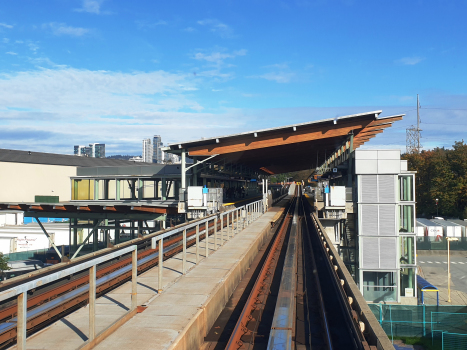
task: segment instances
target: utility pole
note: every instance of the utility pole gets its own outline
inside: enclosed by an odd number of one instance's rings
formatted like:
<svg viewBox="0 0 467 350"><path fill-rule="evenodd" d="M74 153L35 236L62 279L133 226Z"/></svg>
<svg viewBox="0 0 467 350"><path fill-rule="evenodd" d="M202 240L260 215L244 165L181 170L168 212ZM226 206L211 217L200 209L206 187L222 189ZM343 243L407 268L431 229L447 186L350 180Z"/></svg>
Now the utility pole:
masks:
<svg viewBox="0 0 467 350"><path fill-rule="evenodd" d="M417 93L417 149L419 154L420 152L420 121L419 106L420 108L419 100L419 96Z"/></svg>

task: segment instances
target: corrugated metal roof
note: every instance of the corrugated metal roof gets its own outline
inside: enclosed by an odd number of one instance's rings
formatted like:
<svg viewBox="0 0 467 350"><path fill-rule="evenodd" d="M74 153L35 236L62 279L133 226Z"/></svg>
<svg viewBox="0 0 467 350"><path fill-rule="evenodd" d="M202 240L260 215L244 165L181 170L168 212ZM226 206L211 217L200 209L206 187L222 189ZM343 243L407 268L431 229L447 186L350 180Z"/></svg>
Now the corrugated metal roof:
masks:
<svg viewBox="0 0 467 350"><path fill-rule="evenodd" d="M436 219L429 220L436 224L440 226L448 227L455 226L461 226L457 224L449 221Z"/></svg>
<svg viewBox="0 0 467 350"><path fill-rule="evenodd" d="M449 219L448 221L456 224L462 226L466 226L467 228L467 221L462 220L458 219Z"/></svg>
<svg viewBox="0 0 467 350"><path fill-rule="evenodd" d="M428 219L420 218L419 218L416 219L418 225L419 224L423 226L441 226L433 222Z"/></svg>
<svg viewBox="0 0 467 350"><path fill-rule="evenodd" d="M103 158L94 158L69 155L58 154L37 152L5 149L0 149L0 162L8 162L21 163L38 164L57 165L68 166L87 167L110 166L134 166L135 164L139 166L145 166L145 163L137 163L124 160L120 160ZM154 164L148 163L146 164L150 166Z"/></svg>

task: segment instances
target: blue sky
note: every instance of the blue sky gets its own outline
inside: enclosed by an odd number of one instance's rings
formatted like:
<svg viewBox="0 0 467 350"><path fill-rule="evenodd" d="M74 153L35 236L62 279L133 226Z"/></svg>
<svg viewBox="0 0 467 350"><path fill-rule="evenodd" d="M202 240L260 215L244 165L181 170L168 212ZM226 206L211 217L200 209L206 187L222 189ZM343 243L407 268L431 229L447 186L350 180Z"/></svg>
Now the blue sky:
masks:
<svg viewBox="0 0 467 350"><path fill-rule="evenodd" d="M406 113L406 118L367 144L368 148L405 148L405 128L416 122L416 93L420 94L424 149L450 145L466 136L467 124L467 1L351 1L302 0L292 1L255 0L243 1L166 1L64 0L32 1L3 1L0 11L0 148L7 148L71 154L74 144L106 143L107 154L141 154L141 140L158 133L168 143L291 124L382 109L384 115Z"/></svg>

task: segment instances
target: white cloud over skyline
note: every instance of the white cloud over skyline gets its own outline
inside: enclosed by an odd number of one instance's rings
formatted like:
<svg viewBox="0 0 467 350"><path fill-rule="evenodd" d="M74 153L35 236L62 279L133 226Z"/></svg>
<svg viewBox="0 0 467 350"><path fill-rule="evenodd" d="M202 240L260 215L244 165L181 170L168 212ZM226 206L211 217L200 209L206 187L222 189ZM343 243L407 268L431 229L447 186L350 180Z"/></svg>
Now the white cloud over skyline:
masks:
<svg viewBox="0 0 467 350"><path fill-rule="evenodd" d="M80 37L90 33L91 31L90 29L79 27L75 27L67 25L64 23L51 22L51 23L44 24L42 27L44 28L51 29L53 34L58 36L65 35L77 37Z"/></svg>
<svg viewBox="0 0 467 350"><path fill-rule="evenodd" d="M404 65L415 65L419 63L425 59L422 57L417 56L413 56L411 57L406 57L396 60L396 63Z"/></svg>
<svg viewBox="0 0 467 350"><path fill-rule="evenodd" d="M6 23L1 23L0 21L0 27L6 28L8 29L12 29L13 27L13 25L10 25Z"/></svg>
<svg viewBox="0 0 467 350"><path fill-rule="evenodd" d="M203 20L198 20L197 23L199 25L208 27L210 31L218 35L223 38L230 38L234 37L234 33L232 28L228 25L222 22L217 19L205 19Z"/></svg>

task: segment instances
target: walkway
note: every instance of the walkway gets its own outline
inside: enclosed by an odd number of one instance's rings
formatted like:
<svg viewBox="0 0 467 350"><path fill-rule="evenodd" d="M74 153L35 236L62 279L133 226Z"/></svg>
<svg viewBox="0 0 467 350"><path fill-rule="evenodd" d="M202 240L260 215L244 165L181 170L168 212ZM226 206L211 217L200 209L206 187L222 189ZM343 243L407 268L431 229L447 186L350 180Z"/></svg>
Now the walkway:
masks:
<svg viewBox="0 0 467 350"><path fill-rule="evenodd" d="M267 235L271 234L270 223L281 208L275 207L228 241L223 240L219 250L215 250L213 236L209 240L209 257L205 259L205 241L200 242L201 262L196 266L196 249L193 245L187 251L187 266L189 270L184 277L181 272L182 264L181 253L164 262L163 281L163 292L157 295L158 268L156 267L138 276L138 304L147 306L144 312L137 314L95 348L100 349L160 349L179 348L194 349L193 345L203 339L252 261ZM77 349L87 340L89 313L88 307L84 307L28 338L27 349ZM130 306L131 283L128 282L97 300L96 313L97 333L110 325L125 313ZM182 335L188 335L192 345L185 344L186 340Z"/></svg>

